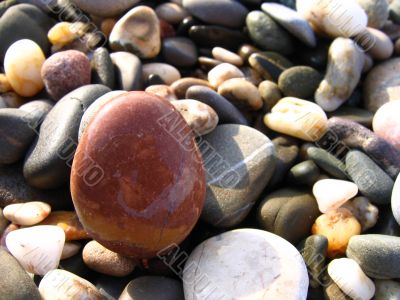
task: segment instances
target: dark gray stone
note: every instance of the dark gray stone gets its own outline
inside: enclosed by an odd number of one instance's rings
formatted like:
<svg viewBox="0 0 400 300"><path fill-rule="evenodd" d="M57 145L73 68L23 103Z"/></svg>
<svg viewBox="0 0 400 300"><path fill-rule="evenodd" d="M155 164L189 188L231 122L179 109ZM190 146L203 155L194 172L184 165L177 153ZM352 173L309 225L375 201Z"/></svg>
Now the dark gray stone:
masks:
<svg viewBox="0 0 400 300"><path fill-rule="evenodd" d="M357 107L345 106L340 106L336 111L329 113L328 114L329 117L337 117L347 119L358 123L364 126L364 127L371 128L374 115L373 113L367 110L361 109Z"/></svg>
<svg viewBox="0 0 400 300"><path fill-rule="evenodd" d="M112 89L114 88L115 84L115 73L114 66L109 53L107 49L103 47L95 49L91 62L92 74L92 83L102 84Z"/></svg>
<svg viewBox="0 0 400 300"><path fill-rule="evenodd" d="M297 66L284 70L279 77L278 82L279 87L285 96L289 96L296 97L302 99L312 99L314 96L314 94L323 78L321 74L316 70L310 67L304 66Z"/></svg>
<svg viewBox="0 0 400 300"><path fill-rule="evenodd" d="M323 149L316 147L312 146L307 149L307 154L309 159L313 160L318 166L328 174L334 177L334 178L346 180L348 177L346 171L346 167L344 163L336 157L330 153Z"/></svg>
<svg viewBox="0 0 400 300"><path fill-rule="evenodd" d="M162 53L164 58L166 62L174 66L179 67L190 67L194 66L197 62L197 49L194 43L190 39L183 37L172 37L163 39L163 48Z"/></svg>
<svg viewBox="0 0 400 300"><path fill-rule="evenodd" d="M12 6L17 4L17 1L15 0L5 0L1 2L0 3L0 18L8 8Z"/></svg>
<svg viewBox="0 0 400 300"><path fill-rule="evenodd" d="M116 74L116 84L115 88L125 90L127 91L142 90L143 85L142 70L142 64L139 58L135 55L131 53L122 51L120 52L115 52L110 54L111 59L114 65Z"/></svg>
<svg viewBox="0 0 400 300"><path fill-rule="evenodd" d="M54 107L46 117L41 126L39 135L35 140L26 156L23 169L24 176L31 186L44 189L56 188L68 182L74 153L77 146L78 132L81 118L84 112L97 98L110 91L110 89L102 85L88 85L79 88L71 92L62 98Z"/></svg>
<svg viewBox="0 0 400 300"><path fill-rule="evenodd" d="M50 111L53 107L54 106L54 102L50 100L35 100L27 103L19 107L19 109L25 112L29 115L29 117L35 120L36 128L40 126L45 117ZM35 128L33 123L31 127Z"/></svg>
<svg viewBox="0 0 400 300"><path fill-rule="evenodd" d="M277 81L280 75L288 68L292 67L292 63L284 57L278 53L274 52L262 52L258 53L253 53L249 58L249 63L264 79L269 80Z"/></svg>
<svg viewBox="0 0 400 300"><path fill-rule="evenodd" d="M400 282L399 282L392 280L375 280L375 284L376 290L374 297L374 300L400 300Z"/></svg>
<svg viewBox="0 0 400 300"><path fill-rule="evenodd" d="M317 165L311 160L307 160L297 164L290 169L288 175L288 181L296 185L307 185L312 186L318 179L320 175L320 171Z"/></svg>
<svg viewBox="0 0 400 300"><path fill-rule="evenodd" d="M400 24L400 0L393 0L390 5L389 8L390 18L394 23L399 24Z"/></svg>

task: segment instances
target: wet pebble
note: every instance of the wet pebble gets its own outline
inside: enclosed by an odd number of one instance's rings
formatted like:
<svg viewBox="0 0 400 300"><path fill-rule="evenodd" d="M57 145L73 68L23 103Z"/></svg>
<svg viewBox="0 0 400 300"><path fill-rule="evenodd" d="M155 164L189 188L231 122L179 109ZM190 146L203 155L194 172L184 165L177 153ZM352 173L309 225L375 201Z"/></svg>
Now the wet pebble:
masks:
<svg viewBox="0 0 400 300"><path fill-rule="evenodd" d="M41 202L35 201L37 202L29 202L21 204L12 204L4 207L3 213L6 218L10 221L15 224L21 225L28 226L34 225L41 222L43 220L49 215L51 211L51 207L47 203Z"/></svg>

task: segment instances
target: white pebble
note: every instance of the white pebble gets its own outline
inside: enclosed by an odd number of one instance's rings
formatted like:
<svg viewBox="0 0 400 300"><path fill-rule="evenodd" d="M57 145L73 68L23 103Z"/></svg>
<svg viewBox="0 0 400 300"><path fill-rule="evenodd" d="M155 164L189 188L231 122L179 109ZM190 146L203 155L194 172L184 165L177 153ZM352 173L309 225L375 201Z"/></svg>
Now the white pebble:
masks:
<svg viewBox="0 0 400 300"><path fill-rule="evenodd" d="M227 63L223 63L218 65L209 71L208 76L208 80L211 85L215 88L216 88L220 85L225 81L232 78L244 78L245 76L242 71L235 66L231 64Z"/></svg>
<svg viewBox="0 0 400 300"><path fill-rule="evenodd" d="M81 244L77 242L65 242L64 246L62 251L61 260L69 258L77 254L81 248Z"/></svg>
<svg viewBox="0 0 400 300"><path fill-rule="evenodd" d="M238 66L244 65L243 64L243 59L238 55L224 48L218 47L214 47L212 50L212 54L214 58L220 61L232 64Z"/></svg>
<svg viewBox="0 0 400 300"><path fill-rule="evenodd" d="M47 203L41 202L26 202L28 203L11 204L5 207L3 211L4 216L10 221L15 224L26 226L29 226L37 224L44 220L51 212L51 207Z"/></svg>

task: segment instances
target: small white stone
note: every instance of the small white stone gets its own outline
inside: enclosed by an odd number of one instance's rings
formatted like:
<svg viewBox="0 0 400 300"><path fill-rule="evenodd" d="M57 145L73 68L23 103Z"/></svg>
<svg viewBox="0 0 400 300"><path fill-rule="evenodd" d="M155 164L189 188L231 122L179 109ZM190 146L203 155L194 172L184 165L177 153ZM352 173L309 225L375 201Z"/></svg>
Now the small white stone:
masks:
<svg viewBox="0 0 400 300"><path fill-rule="evenodd" d="M223 63L218 65L209 71L208 76L208 80L211 85L215 88L216 88L220 85L225 81L232 78L244 78L245 76L242 71L235 66L231 64L227 63Z"/></svg>
<svg viewBox="0 0 400 300"><path fill-rule="evenodd" d="M323 214L331 210L334 210L340 207L347 201L351 199L357 195L358 191L357 185L352 182L347 181L343 180L331 179L324 179L316 182L313 187L313 193L317 201L319 209Z"/></svg>
<svg viewBox="0 0 400 300"><path fill-rule="evenodd" d="M44 220L51 212L51 208L49 204L42 202L28 202L26 203L12 204L5 207L3 211L4 216L10 221L15 224L26 226L29 226L37 224Z"/></svg>
<svg viewBox="0 0 400 300"><path fill-rule="evenodd" d="M214 58L218 60L223 62L232 64L238 66L242 66L243 64L243 59L238 55L224 48L218 47L214 47L212 50L212 54Z"/></svg>
<svg viewBox="0 0 400 300"><path fill-rule="evenodd" d="M400 225L400 174L399 174L396 179L394 187L392 191L391 206L394 217L399 225Z"/></svg>
<svg viewBox="0 0 400 300"><path fill-rule="evenodd" d="M369 300L374 296L375 292L375 286L372 280L368 278L357 263L357 262L351 259L347 258L341 258L339 259L333 259L328 266L328 274L332 279L345 294L349 296L353 299L362 300Z"/></svg>
<svg viewBox="0 0 400 300"><path fill-rule="evenodd" d="M65 241L65 234L62 228L57 226L45 225L15 230L9 233L6 238L6 245L10 252L28 272L43 276L49 271L57 268L58 267Z"/></svg>
<svg viewBox="0 0 400 300"><path fill-rule="evenodd" d="M170 85L181 78L181 75L178 69L177 69L173 66L169 64L163 63L148 63L143 65L142 69L144 78L148 78L150 74L155 74L161 77L161 78L165 83L166 85Z"/></svg>
<svg viewBox="0 0 400 300"><path fill-rule="evenodd" d="M342 207L349 209L361 224L363 232L373 227L377 223L379 211L377 207L372 204L366 197L360 197L355 198L352 200L345 203Z"/></svg>
<svg viewBox="0 0 400 300"><path fill-rule="evenodd" d="M77 254L81 248L81 244L77 242L65 242L64 246L62 251L61 260L69 258Z"/></svg>

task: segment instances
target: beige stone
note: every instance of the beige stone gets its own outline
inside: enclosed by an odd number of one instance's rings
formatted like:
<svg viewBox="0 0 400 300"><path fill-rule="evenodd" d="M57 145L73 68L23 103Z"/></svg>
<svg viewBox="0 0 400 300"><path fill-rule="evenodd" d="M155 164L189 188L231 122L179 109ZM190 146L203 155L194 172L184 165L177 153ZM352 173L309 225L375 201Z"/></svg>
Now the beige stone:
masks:
<svg viewBox="0 0 400 300"><path fill-rule="evenodd" d="M181 78L181 75L178 69L177 70L174 66L164 63L147 63L142 66L143 76L144 78L148 78L150 74L155 74L161 77L161 78L165 83L166 85L170 85Z"/></svg>
<svg viewBox="0 0 400 300"><path fill-rule="evenodd" d="M367 28L368 33L371 40L372 41L370 47L368 47L368 54L370 54L372 58L376 59L377 60L385 60L391 57L393 53L394 49L394 45L390 38L383 32L377 29L371 28Z"/></svg>
<svg viewBox="0 0 400 300"><path fill-rule="evenodd" d="M211 85L215 88L216 88L220 85L225 81L229 79L236 78L243 78L245 77L243 73L240 69L233 65L228 63L223 63L218 65L209 71L208 76L208 80Z"/></svg>
<svg viewBox="0 0 400 300"><path fill-rule="evenodd" d="M15 224L26 226L29 226L37 224L44 220L51 212L51 207L47 203L35 201L35 202L20 203L16 204L11 204L5 207L3 211L4 216L10 221Z"/></svg>
<svg viewBox="0 0 400 300"><path fill-rule="evenodd" d="M363 232L373 227L377 223L378 219L379 212L378 208L374 205L365 197L360 196L355 198L352 200L345 203L343 207L351 211L353 215L357 218L362 227Z"/></svg>
<svg viewBox="0 0 400 300"><path fill-rule="evenodd" d="M243 65L243 59L238 55L237 54L226 49L221 47L214 47L212 50L212 54L215 59L224 62L229 63L234 65L239 66Z"/></svg>
<svg viewBox="0 0 400 300"><path fill-rule="evenodd" d="M171 88L167 85L150 85L152 86L147 87L145 91L159 96L168 100L169 101L177 100L177 98L175 94Z"/></svg>
<svg viewBox="0 0 400 300"><path fill-rule="evenodd" d="M70 43L74 40L79 37L79 34L77 33L76 26L73 26L73 24L68 22L59 22L50 29L48 33L48 38L51 44L53 44L53 45L61 48Z"/></svg>

